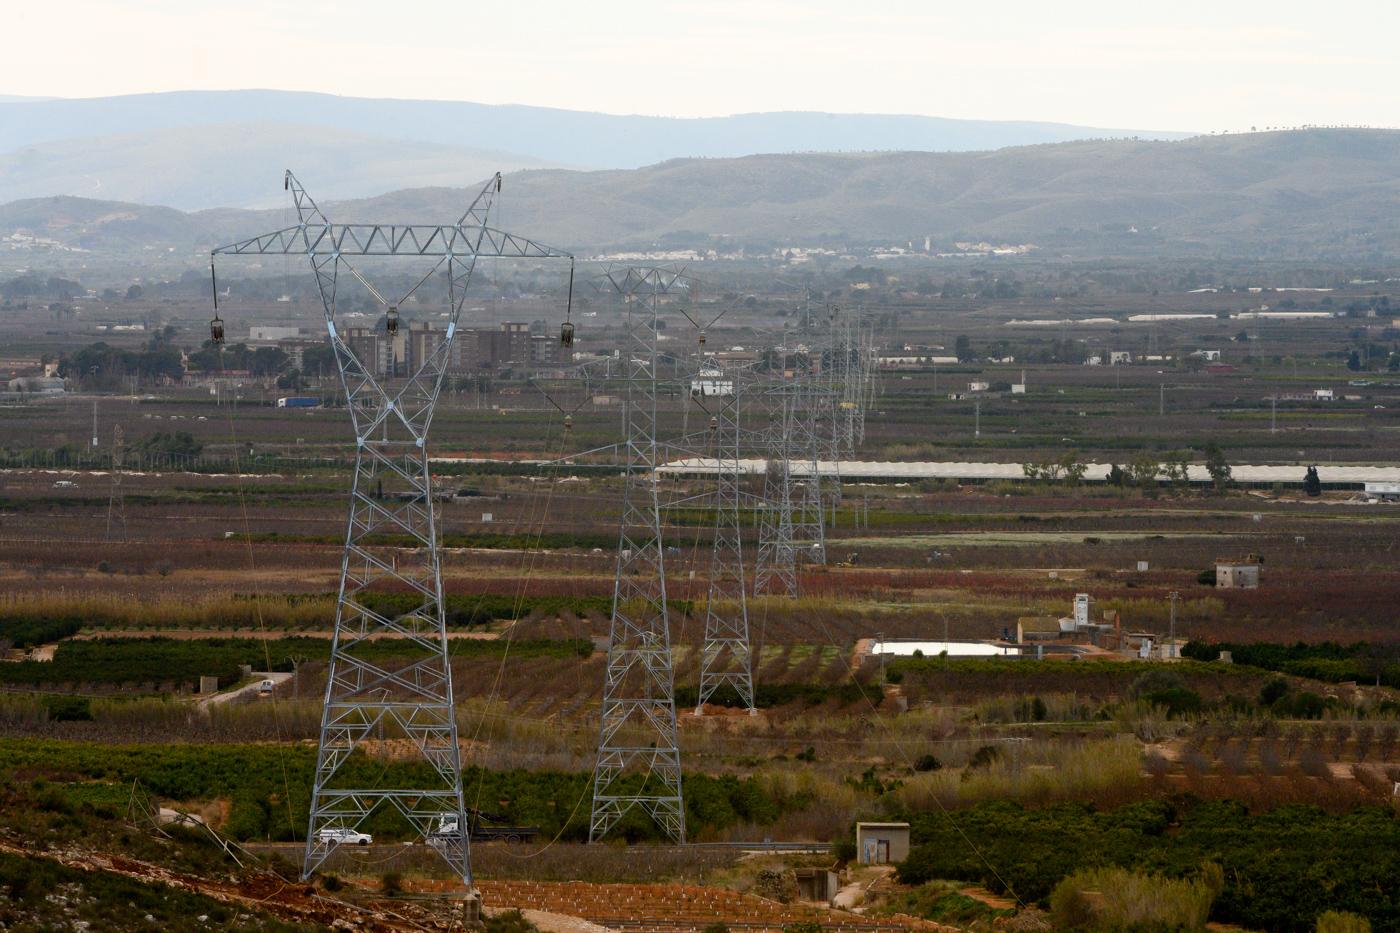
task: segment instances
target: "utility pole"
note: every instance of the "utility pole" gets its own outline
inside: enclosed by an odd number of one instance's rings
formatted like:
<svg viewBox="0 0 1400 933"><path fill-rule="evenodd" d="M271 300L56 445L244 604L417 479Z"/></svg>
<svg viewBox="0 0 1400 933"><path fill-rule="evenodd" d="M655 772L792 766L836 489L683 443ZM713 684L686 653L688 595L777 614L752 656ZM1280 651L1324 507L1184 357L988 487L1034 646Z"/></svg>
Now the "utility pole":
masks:
<svg viewBox="0 0 1400 933"><path fill-rule="evenodd" d="M1159 416L1164 416L1164 383L1159 383Z"/></svg>
<svg viewBox="0 0 1400 933"><path fill-rule="evenodd" d="M1270 397L1271 405L1271 435L1276 435L1276 413L1277 395L1275 395Z"/></svg>
<svg viewBox="0 0 1400 933"><path fill-rule="evenodd" d="M1174 658L1179 657L1177 651L1175 635L1175 606L1180 597L1176 591L1172 591L1169 595L1170 605L1170 656Z"/></svg>
<svg viewBox="0 0 1400 933"><path fill-rule="evenodd" d="M127 530L121 481L124 456L124 441L121 425L114 427L111 460L111 476L105 541L110 542L112 537L114 518L120 523L123 544L127 543Z"/></svg>
<svg viewBox="0 0 1400 933"><path fill-rule="evenodd" d="M98 417L98 402L94 398L93 406L92 449L95 455L99 445L98 425L97 423Z"/></svg>
<svg viewBox="0 0 1400 933"><path fill-rule="evenodd" d="M876 633L876 642L872 644L872 649L875 643L879 644L880 648L879 654L880 666L880 682L883 688L886 682L885 659L885 637L883 633Z"/></svg>
<svg viewBox="0 0 1400 933"><path fill-rule="evenodd" d="M975 420L975 430L974 434L975 438L980 438L980 400L974 402Z"/></svg>
<svg viewBox="0 0 1400 933"><path fill-rule="evenodd" d="M308 879L338 847L340 839L380 809L393 809L422 837L435 832L434 848L468 889L472 882L466 814L428 441L470 279L479 255L526 259L573 258L556 250L486 226L501 179L499 174L490 180L455 224L332 224L289 170L283 178L299 217L296 225L211 250L211 267L218 256L306 255L314 273L356 443L356 459L308 825L302 879ZM384 307L388 334L398 331L398 308L435 274L447 288L449 315L445 339L404 379L390 380L359 358L346 340L337 313L337 282L342 268L356 277ZM410 786L360 785L342 770L366 740L382 732L387 719L426 763ZM416 261L428 273L396 301L387 300L351 265L362 257ZM416 606L405 613L383 608L371 597L387 584L412 594ZM412 539L414 547L408 560L388 561L376 544L385 532ZM397 635L405 651L389 667L365 647L380 634ZM217 313L211 327L216 344L223 336ZM456 835L436 832L455 817ZM231 404L237 408L238 387L230 386ZM381 483L388 496L376 496Z"/></svg>

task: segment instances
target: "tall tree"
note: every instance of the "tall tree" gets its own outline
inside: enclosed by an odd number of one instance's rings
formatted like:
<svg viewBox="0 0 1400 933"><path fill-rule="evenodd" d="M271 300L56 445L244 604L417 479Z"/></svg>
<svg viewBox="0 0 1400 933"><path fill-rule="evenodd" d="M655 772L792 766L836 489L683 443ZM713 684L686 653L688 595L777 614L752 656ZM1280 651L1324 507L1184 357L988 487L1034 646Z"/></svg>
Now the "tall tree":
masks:
<svg viewBox="0 0 1400 933"><path fill-rule="evenodd" d="M1222 490L1228 486L1232 479L1231 468L1218 444L1213 439L1207 441L1203 448L1206 458L1205 465L1214 485L1217 490Z"/></svg>
<svg viewBox="0 0 1400 933"><path fill-rule="evenodd" d="M1306 495L1310 497L1316 497L1320 495L1322 490L1320 479L1317 470L1315 466L1309 466L1306 471L1303 483L1303 488Z"/></svg>

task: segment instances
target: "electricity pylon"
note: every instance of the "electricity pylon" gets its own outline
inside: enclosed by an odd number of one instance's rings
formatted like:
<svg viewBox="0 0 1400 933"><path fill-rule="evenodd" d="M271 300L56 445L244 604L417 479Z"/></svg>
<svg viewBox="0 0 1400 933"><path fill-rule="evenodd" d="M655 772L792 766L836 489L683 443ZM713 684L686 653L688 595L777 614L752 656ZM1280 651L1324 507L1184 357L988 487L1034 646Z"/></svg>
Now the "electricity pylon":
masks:
<svg viewBox="0 0 1400 933"><path fill-rule="evenodd" d="M716 471L715 524L696 715L717 689L727 684L735 690L751 715L755 715L751 644L748 624L746 586L742 556L739 417L742 398L740 380L735 376L732 395L723 396L713 424L713 446Z"/></svg>
<svg viewBox="0 0 1400 933"><path fill-rule="evenodd" d="M822 417L830 391L822 382L819 354L808 352L796 354L791 376L786 376L786 360L779 360L779 373L761 389L771 419L765 434L766 466L763 503L759 518L759 544L754 586L755 595L770 594L791 597L797 596L797 562L825 563L824 511L822 501L820 462L824 447L822 442L823 430L829 430L829 419Z"/></svg>
<svg viewBox="0 0 1400 933"><path fill-rule="evenodd" d="M426 836L467 886L471 884L469 837L463 793L427 440L469 282L478 256L543 259L572 256L487 226L487 218L502 178L496 174L454 225L331 224L289 170L283 186L291 192L298 216L297 225L213 250L216 255L305 254L312 265L356 440L357 453L302 875L306 879L338 846L343 835L385 806L393 809ZM397 332L397 307L441 269L450 314L445 337L402 381L381 377L373 359L361 360L336 323L337 283L343 267L386 307L386 330ZM416 786L393 788L366 781L363 771L345 767L361 744L387 725L390 735L403 735L430 768ZM390 303L349 263L352 257L417 258L431 268L407 294ZM386 534L410 538L415 557L393 561L374 547L373 538ZM368 649L373 635L395 635L408 651L388 662ZM410 592L417 605L403 612L376 599L378 592ZM215 341L222 340L222 324L215 311Z"/></svg>
<svg viewBox="0 0 1400 933"><path fill-rule="evenodd" d="M127 544L127 528L121 480L124 457L124 441L122 429L119 425L114 428L111 458L111 477L105 541L110 542L112 538L114 519L120 524L122 542Z"/></svg>
<svg viewBox="0 0 1400 933"><path fill-rule="evenodd" d="M625 484L609 647L591 811L590 842L598 842L634 806L645 810L676 843L686 842L673 677L656 470L660 463L657 436L658 333L657 312L661 297L689 286L678 269L615 267L605 270L604 276L626 303L627 331L620 359L626 390L624 440Z"/></svg>

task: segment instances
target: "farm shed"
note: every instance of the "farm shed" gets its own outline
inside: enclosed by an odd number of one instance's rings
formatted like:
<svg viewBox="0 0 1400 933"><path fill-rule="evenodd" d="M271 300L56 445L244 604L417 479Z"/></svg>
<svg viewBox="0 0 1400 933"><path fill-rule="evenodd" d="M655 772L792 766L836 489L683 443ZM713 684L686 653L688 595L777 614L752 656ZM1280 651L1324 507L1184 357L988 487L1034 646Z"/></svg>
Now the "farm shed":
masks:
<svg viewBox="0 0 1400 933"><path fill-rule="evenodd" d="M856 827L856 839L858 855L860 864L882 864L902 861L908 857L910 844L910 825L905 822L857 822Z"/></svg>
<svg viewBox="0 0 1400 933"><path fill-rule="evenodd" d="M1259 574L1260 568L1258 562L1243 560L1216 560L1216 588L1259 588Z"/></svg>

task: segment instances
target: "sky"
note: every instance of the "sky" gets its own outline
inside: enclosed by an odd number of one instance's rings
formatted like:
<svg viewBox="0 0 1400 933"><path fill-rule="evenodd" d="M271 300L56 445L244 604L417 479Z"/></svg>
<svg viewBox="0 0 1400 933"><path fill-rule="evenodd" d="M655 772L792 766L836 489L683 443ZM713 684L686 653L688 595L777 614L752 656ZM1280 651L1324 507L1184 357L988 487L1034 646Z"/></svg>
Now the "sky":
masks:
<svg viewBox="0 0 1400 933"><path fill-rule="evenodd" d="M0 6L0 94L81 97L193 89L275 88L347 95L524 104L613 113L692 117L784 110L915 114L972 119L1041 120L1103 127L1206 132L1310 124L1400 126L1400 43L1400 3L1223 0L1150 4L1039 0L880 2L809 0L492 0L297 0L46 0Z"/></svg>

